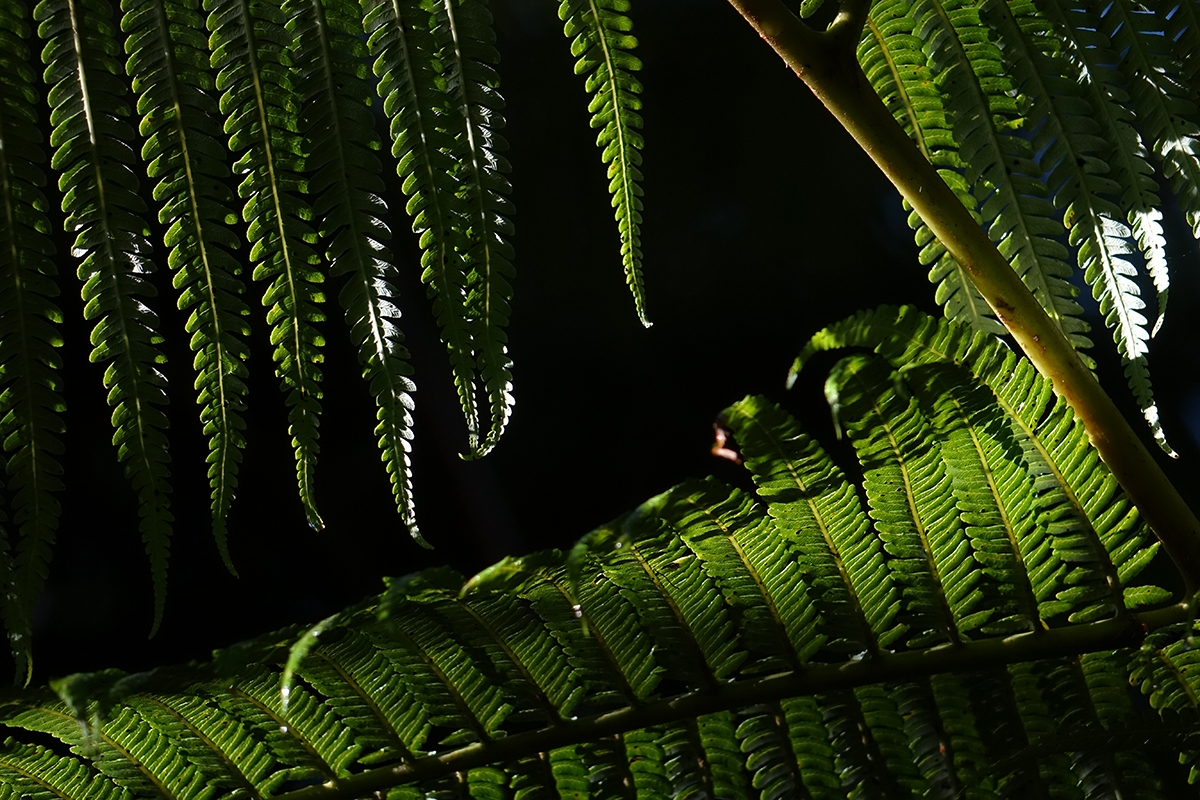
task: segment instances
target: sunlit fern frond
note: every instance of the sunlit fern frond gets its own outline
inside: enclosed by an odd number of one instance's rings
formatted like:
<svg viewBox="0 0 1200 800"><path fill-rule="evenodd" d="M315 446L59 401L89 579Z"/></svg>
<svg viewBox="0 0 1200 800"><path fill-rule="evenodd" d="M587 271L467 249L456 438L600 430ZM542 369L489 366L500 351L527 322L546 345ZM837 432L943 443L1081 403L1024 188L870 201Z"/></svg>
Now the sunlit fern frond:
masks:
<svg viewBox="0 0 1200 800"><path fill-rule="evenodd" d="M392 148L405 195L410 197L405 210L413 219L413 230L420 236L422 281L428 285L434 312L448 350L458 396L467 424L469 451L475 451L479 445L478 382L466 307L466 268L460 249L461 235L456 226L461 202L456 193L454 139L449 126L455 112L441 75L433 31L433 11L421 0L370 0L364 4L364 23L384 112L389 119Z"/></svg>
<svg viewBox="0 0 1200 800"><path fill-rule="evenodd" d="M434 43L446 92L449 96L449 114L446 120L457 188L457 243L467 271L465 304L474 361L479 372L480 388L490 411L490 426L468 455L472 458L482 457L495 447L511 416L513 404L511 366L505 330L510 310L513 249L507 239L513 235L511 189L507 176L511 168L503 154L508 146L499 132L504 126L503 101L498 92L499 78L496 68L499 58L487 0L428 0L426 5L434 8Z"/></svg>
<svg viewBox="0 0 1200 800"><path fill-rule="evenodd" d="M13 516L8 547L15 546L17 553L11 574L5 574L4 622L17 663L17 679L27 681L31 673L30 646L32 608L43 584L62 508L54 495L62 489L60 464L63 402L60 357L62 313L52 300L59 293L47 212L48 204L42 190L46 180L42 168L46 159L39 127L37 76L29 65L33 41L25 4L14 0L0 4L0 83L0 440L7 455L6 469Z"/></svg>
<svg viewBox="0 0 1200 800"><path fill-rule="evenodd" d="M963 165L954 128L954 119L935 81L935 76L921 47L912 5L902 0L886 0L873 5L857 55L868 79L888 108L964 205L978 219L977 202L961 172ZM936 285L936 301L943 306L948 318L969 324L980 330L998 334L1005 332L963 268L918 215L910 210L908 222L914 228L922 265L931 265L929 280Z"/></svg>
<svg viewBox="0 0 1200 800"><path fill-rule="evenodd" d="M1162 323L1170 283L1155 158L1194 228L1200 160L1195 154L1200 112L1188 84L1195 17L1192 5L1169 2L1147 6L1121 1L1100 8L1051 2L975 3L888 0L874 4L859 47L859 60L876 91L958 196L970 190L989 234L1076 349L1091 346L1067 259L1072 257L1097 301L1124 363L1128 381L1157 442L1169 453L1150 382L1147 358L1149 339ZM988 314L978 314L964 278L914 216L924 260L938 260L932 274L948 315L988 329ZM1146 309L1141 282L1153 282L1157 298L1156 320Z"/></svg>
<svg viewBox="0 0 1200 800"><path fill-rule="evenodd" d="M575 72L586 76L585 87L591 98L592 127L601 129L596 142L602 151L602 159L608 168L609 188L621 238L621 250L627 283L632 291L639 318L648 328L640 236L642 200L641 175L642 121L640 115L642 86L632 73L641 70L641 62L631 52L638 42L631 34L632 22L626 14L632 4L628 0L562 0L558 12L566 36L571 39L571 54L576 57Z"/></svg>
<svg viewBox="0 0 1200 800"><path fill-rule="evenodd" d="M1136 597L1162 603L1169 594L1132 578L1157 549L1138 537L1082 555L1069 540L1055 543L1060 562L1032 556L1046 538L1062 536L1064 512L1038 513L1053 484L1030 460L1040 457L1072 487L1088 528L1104 532L1126 506L1118 488L1082 475L1097 470L1070 417L1060 417L1036 381L1005 395L1004 386L1027 367L984 333L888 308L823 331L814 347L871 347L833 368L839 413L860 457L871 524L855 498L856 488L803 433L799 422L764 398L748 398L722 413L728 445L744 456L759 488L757 497L713 479L686 482L585 536L573 549L505 559L468 580L442 567L390 581L387 592L322 620L236 645L209 662L131 675L113 669L56 682L57 695L35 691L9 698L0 715L12 736L0 749L0 784L23 793L40 786L82 800L140 796L346 800L363 797L815 797L1191 797L1200 732L1189 612L1183 604L1135 613ZM1096 600L1075 567L1115 576L1101 611L1064 621L1062 614ZM1019 445L1034 417L1035 447ZM924 524L925 536L900 530ZM1150 702L1130 690L1133 679Z"/></svg>
<svg viewBox="0 0 1200 800"><path fill-rule="evenodd" d="M158 181L154 191L160 223L168 228L165 239L181 310L191 311L187 324L194 361L201 422L208 437L208 460L214 537L227 568L236 575L227 547L226 520L237 485L237 472L242 456L248 349L243 339L249 335L243 283L236 277L242 266L229 254L240 242L227 226L232 195L227 186L227 152L221 140L216 101L209 95L214 86L198 3L193 0L124 0L122 27L129 37L127 71L132 78L142 119L140 132L145 141L141 152L150 178Z"/></svg>
<svg viewBox="0 0 1200 800"><path fill-rule="evenodd" d="M166 404L165 379L158 366L166 360L159 348L158 318L141 299L157 294L146 276L154 269L141 215L147 208L137 192L138 181L131 167L135 161L124 79L117 59L118 49L112 10L106 0L44 0L35 9L39 35L46 43L42 54L50 93L53 157L51 165L58 175L67 232L76 236L71 250L78 260L85 319L93 321L91 361L107 364L104 376L120 460L138 495L142 537L151 561L155 591L154 631L162 618L172 517L169 507L167 420L160 407Z"/></svg>
<svg viewBox="0 0 1200 800"><path fill-rule="evenodd" d="M362 24L357 6L341 0L296 0L284 6L295 41L295 59L301 75L296 88L302 102L300 126L305 138L306 164L318 232L323 238L332 276L346 278L340 297L363 372L378 407L376 432L398 511L415 539L423 543L416 525L409 460L412 420L412 370L396 319L400 315L392 300L396 294L394 257L386 244L392 233L380 216L387 209L379 159L371 152L381 147L371 110L372 92L368 82Z"/></svg>
<svg viewBox="0 0 1200 800"><path fill-rule="evenodd" d="M323 337L313 325L325 318L317 306L324 301L320 258L312 248L317 235L308 224L313 212L304 198L308 186L300 176L304 152L298 129L299 108L292 71L292 37L285 27L283 10L265 0L209 0L205 3L211 35L212 67L219 72L215 88L223 92L220 102L232 153L240 156L232 170L243 177L237 193L245 202L242 214L248 226L254 280L267 284L262 303L267 308L277 374L286 395L300 497L310 526L324 527L315 502L314 483L318 444L318 427Z"/></svg>

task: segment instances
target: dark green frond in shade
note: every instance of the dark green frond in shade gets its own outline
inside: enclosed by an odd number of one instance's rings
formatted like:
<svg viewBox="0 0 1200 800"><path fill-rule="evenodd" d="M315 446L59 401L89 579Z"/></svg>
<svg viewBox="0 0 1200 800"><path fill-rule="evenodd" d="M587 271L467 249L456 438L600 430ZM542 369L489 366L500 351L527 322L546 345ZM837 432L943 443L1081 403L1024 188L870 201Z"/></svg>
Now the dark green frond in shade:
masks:
<svg viewBox="0 0 1200 800"><path fill-rule="evenodd" d="M298 71L297 92L303 101L300 128L305 138L306 162L310 191L315 197L316 227L324 242L332 276L346 278L340 296L365 379L378 406L376 433L399 513L415 539L424 544L416 525L409 461L412 420L412 370L396 320L400 313L393 303L396 266L386 242L392 233L379 216L387 209L379 159L372 153L382 145L374 129L362 26L357 6L343 0L291 0L284 8L295 43Z"/></svg>
<svg viewBox="0 0 1200 800"><path fill-rule="evenodd" d="M71 253L81 261L78 271L87 320L93 322L91 361L106 364L104 379L119 458L138 495L141 534L151 561L155 588L154 632L158 628L163 610L172 516L168 506L169 479L164 388L166 381L158 367L166 360L157 346L162 342L157 316L142 301L156 293L145 277L154 268L140 215L147 210L137 191L138 182L131 168L136 156L127 143L133 140L125 87L118 61L117 34L110 5L104 0L44 0L34 12L44 42L45 82L50 85L52 168L58 173L67 233L75 235Z"/></svg>
<svg viewBox="0 0 1200 800"><path fill-rule="evenodd" d="M0 787L83 800L159 796L204 800L474 797L878 798L915 797L1177 797L1198 770L1200 686L1186 605L1134 612L1139 602L1168 603L1167 592L1132 581L1156 550L1142 537L1116 533L1128 508L1068 416L1022 373L1028 368L987 335L890 308L831 327L813 345L872 347L835 366L830 390L865 475L865 513L853 484L781 409L761 398L749 397L721 414L727 444L744 454L758 489L756 497L712 479L679 485L586 536L572 549L506 559L467 580L443 567L392 580L385 593L309 626L299 626L218 652L213 662L129 675L113 669L56 681L57 695L30 692L0 708L10 738L0 746Z"/></svg>
<svg viewBox="0 0 1200 800"><path fill-rule="evenodd" d="M499 76L495 69L499 61L491 15L486 0L429 0L427 5L435 5L433 41L449 101L448 130L452 160L458 164L451 173L457 184L457 244L467 272L465 305L475 364L490 413L489 429L467 455L470 459L484 456L495 447L510 418L513 406L511 368L505 330L510 309L513 250L507 239L513 234L508 162L502 154L508 145L498 132L504 127L503 100L498 92Z"/></svg>
<svg viewBox="0 0 1200 800"><path fill-rule="evenodd" d="M267 284L262 303L267 307L275 365L289 409L289 429L295 454L300 498L310 525L316 529L324 528L315 504L314 477L318 447L323 337L314 326L325 318L318 306L324 299L319 255L313 249L317 233L307 224L314 214L303 198L307 187L299 175L303 167L303 145L298 130L298 101L292 78L292 37L284 26L284 12L265 0L206 0L213 68L219 72L216 82L230 150L238 159L232 170L243 177L237 192L245 202L241 213L248 226L253 279Z"/></svg>
<svg viewBox="0 0 1200 800"><path fill-rule="evenodd" d="M457 114L440 73L432 10L419 0L364 0L364 24L385 115L389 118L392 147L405 195L409 198L405 211L413 218L413 230L420 236L422 281L428 285L433 309L449 353L454 380L467 425L469 450L474 453L479 447L478 382L466 307L467 272L460 246L464 240L458 224L461 201L457 194L455 140L450 124Z"/></svg>
<svg viewBox="0 0 1200 800"><path fill-rule="evenodd" d="M640 237L642 199L641 175L642 121L640 114L642 85L631 73L641 70L641 63L631 52L638 42L631 34L632 22L626 14L631 6L629 0L562 0L557 14L564 23L564 33L571 41L571 54L576 57L575 72L585 77L593 128L601 129L597 141L608 169L609 188L621 239L621 253L627 283L632 291L639 318L647 328L651 324L647 316Z"/></svg>
<svg viewBox="0 0 1200 800"><path fill-rule="evenodd" d="M213 528L218 548L228 569L236 575L226 544L226 521L237 485L237 473L245 443L243 434L248 350L243 338L249 335L243 284L236 276L242 269L229 252L240 244L226 225L232 196L227 186L227 150L222 142L206 43L197 0L123 0L122 28L128 36L126 69L132 78L142 120L140 132L145 141L142 151L149 177L157 182L154 192L160 223L168 229L165 238L180 310L190 311L187 327L193 352L201 425L209 438L207 458Z"/></svg>
<svg viewBox="0 0 1200 800"><path fill-rule="evenodd" d="M0 3L0 134L0 440L7 455L7 484L12 500L12 517L7 546L16 548L14 562L5 575L4 623L17 664L16 680L28 682L32 667L30 645L32 609L44 582L62 507L54 495L62 489L60 456L63 410L60 348L62 313L51 299L59 294L46 211L43 137L38 129L38 78L29 65L34 44L25 6L22 2Z"/></svg>

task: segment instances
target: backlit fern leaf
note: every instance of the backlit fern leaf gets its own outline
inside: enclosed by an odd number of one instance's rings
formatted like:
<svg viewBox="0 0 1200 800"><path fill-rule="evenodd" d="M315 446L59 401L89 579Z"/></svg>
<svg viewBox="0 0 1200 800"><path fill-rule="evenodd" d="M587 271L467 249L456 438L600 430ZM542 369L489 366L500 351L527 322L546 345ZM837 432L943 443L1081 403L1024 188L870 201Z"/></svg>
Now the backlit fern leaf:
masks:
<svg viewBox="0 0 1200 800"><path fill-rule="evenodd" d="M432 30L433 11L421 0L367 0L364 21L384 112L390 120L390 134L404 193L410 198L405 210L413 219L413 231L420 236L422 281L428 284L434 312L448 350L458 395L467 424L469 450L474 453L479 447L479 420L476 367L465 304L467 276L462 252L462 234L458 226L460 200L456 195L454 140L450 125L456 114L439 68L438 49Z"/></svg>
<svg viewBox="0 0 1200 800"><path fill-rule="evenodd" d="M242 317L250 312L241 298L245 286L235 276L242 270L228 252L240 243L225 225L231 193L223 181L229 174L216 120L217 104L207 93L213 86L197 3L193 0L124 0L122 28L129 35L127 70L132 77L142 121L140 133L146 140L142 151L150 178L158 181L153 195L159 203L159 222L168 228L165 238L181 310L191 310L187 325L193 351L201 422L209 439L208 458L213 528L218 548L228 569L236 574L227 549L226 519L237 485L237 470L244 450L245 362L249 353L243 339L250 331Z"/></svg>
<svg viewBox="0 0 1200 800"><path fill-rule="evenodd" d="M71 251L81 262L78 270L87 321L93 321L91 362L107 363L104 378L119 457L138 495L141 534L151 561L155 590L154 631L162 619L172 517L168 500L170 490L165 416L159 408L168 401L163 389L167 381L157 368L165 359L159 348L158 318L138 297L152 297L156 292L145 276L154 269L139 214L145 211L131 166L135 157L128 144L134 133L126 121L130 110L123 100L126 90L120 72L112 10L106 0L43 0L34 11L40 37L47 41L42 56L50 89L52 145L56 150L50 166L59 173L67 233L76 235Z"/></svg>
<svg viewBox="0 0 1200 800"><path fill-rule="evenodd" d="M31 55L26 6L17 0L0 4L0 71L6 76L0 83L0 235L0 440L7 455L6 473L13 502L13 524L20 535L13 574L5 574L4 622L17 664L17 680L29 681L31 620L34 603L43 584L61 509L53 494L62 490L60 463L63 401L60 371L63 363L55 348L61 346L62 313L51 299L59 293L48 219L41 164L46 160L38 127L36 76L26 63Z"/></svg>
<svg viewBox="0 0 1200 800"><path fill-rule="evenodd" d="M357 6L338 0L294 0L285 5L290 30L296 38L296 61L302 74L296 92L304 99L300 125L306 139L306 162L318 231L325 241L332 276L347 278L340 295L363 372L378 407L376 432L398 511L414 538L424 544L416 526L409 461L413 403L410 394L415 388L402 335L395 322L400 312L393 306L395 266L386 241L392 234L379 215L386 209L379 160L371 151L380 148L371 111L371 90L366 81L365 46L359 39L363 34Z"/></svg>
<svg viewBox="0 0 1200 800"><path fill-rule="evenodd" d="M861 525L843 490L855 488L799 435L796 422L762 399L750 398L721 416L744 441L761 490L758 499L713 480L678 486L585 537L569 554L553 551L503 561L467 581L445 568L394 580L386 593L305 629L298 627L230 648L213 662L129 676L113 671L74 676L56 684L62 699L29 692L0 707L0 719L17 737L0 747L0 786L25 787L36 752L23 740L62 742L60 797L70 797L80 775L98 774L119 792L194 800L340 800L386 794L389 798L575 796L889 798L909 796L984 797L1159 797L1190 768L1200 733L1183 604L1135 615L1108 588L1138 591L1129 581L1156 549L1116 531L1127 507L1049 400L994 338L887 310L854 319L819 336L877 348L881 355L855 356L834 368L840 414L859 451L876 529ZM880 602L821 602L824 594L856 596L879 591L895 617L914 621L914 635L854 651L843 619ZM1038 452L1074 499L1064 505L1037 504L1036 525L1009 526L992 539L984 529L996 526L979 496L1015 515L1007 497L1055 491L1036 468L1018 489L1012 475L1028 466ZM1075 507L1093 541L1058 543L1049 578L1013 537L1038 542ZM903 514L885 493L899 473L909 482ZM894 573L903 591L857 578L864 569ZM926 525L926 541L898 533L906 515ZM1128 678L1141 680L1157 712L1133 700ZM1166 747L1185 754L1183 772L1154 757ZM816 519L843 531L828 538L808 528ZM866 550L845 545L850 535L883 544ZM1096 596L1092 575L1117 577ZM869 417L878 419L876 442L861 430ZM947 586L940 613L928 589ZM925 562L924 580L914 580L913 560ZM1078 524L1060 538L1087 539ZM992 469L995 487L976 480ZM1034 444L1017 446L1023 430Z"/></svg>
<svg viewBox="0 0 1200 800"><path fill-rule="evenodd" d="M1056 398L1049 382L1000 343L933 320L911 308L885 308L856 315L815 335L793 366L792 376L811 355L820 350L851 346L872 347L894 365L946 362L963 365L987 385L1011 422L1023 450L1026 469L1035 477L1035 511L1049 538L1050 548L1036 544L1040 563L1027 566L1043 615L1069 611L1073 620L1082 621L1115 614L1128 602L1121 590L1146 564L1157 544L1148 544L1148 533L1134 509L1091 448L1085 447L1086 433L1061 398ZM1068 589L1062 589L1057 576L1066 569ZM1146 560L1131 557L1136 551L1146 555ZM1055 595L1059 603L1046 605Z"/></svg>
<svg viewBox="0 0 1200 800"><path fill-rule="evenodd" d="M873 4L857 54L865 74L877 93L923 154L938 170L939 174L963 204L978 218L976 200L961 173L963 162L959 154L960 144L955 134L953 113L947 107L916 33L917 18L913 15L925 7L898 0L886 0ZM932 265L928 278L937 286L936 298L948 317L987 332L1002 333L1003 329L963 268L915 212L910 212L908 222L915 231L917 244L921 249L919 259L923 265Z"/></svg>
<svg viewBox="0 0 1200 800"><path fill-rule="evenodd" d="M312 248L316 235L307 224L313 213L301 196L307 188L298 174L302 166L302 145L297 130L298 107L291 72L291 37L285 29L283 11L265 0L207 0L208 26L212 34L212 67L220 72L215 87L223 92L220 102L232 153L241 155L232 170L243 177L237 192L246 203L241 214L247 223L254 280L268 283L262 302L267 308L277 373L289 407L289 429L295 454L300 498L310 525L319 530L324 525L316 508L313 483L318 447L318 425L323 337L313 325L325 318L317 306L325 299L319 287L325 279Z"/></svg>
<svg viewBox="0 0 1200 800"><path fill-rule="evenodd" d="M576 57L575 73L586 75L586 89L592 97L589 107L592 128L601 128L597 142L608 170L609 188L621 238L621 250L627 283L632 291L639 319L648 327L650 323L646 314L640 236L642 197L640 163L643 144L639 130L643 124L640 115L642 86L631 73L641 70L641 62L630 52L638 42L631 34L632 22L625 14L630 8L630 0L562 0L557 14L564 23L564 34L571 39L571 54Z"/></svg>
<svg viewBox="0 0 1200 800"><path fill-rule="evenodd" d="M428 0L428 5L434 5L434 40L451 111L448 129L456 168L458 245L467 271L465 302L474 358L491 415L491 426L467 456L474 458L485 456L497 443L512 413L511 366L504 329L508 322L513 250L507 239L513 234L510 186L506 175L511 169L502 153L508 146L498 131L504 127L503 101L498 92L499 78L494 66L500 61L486 0Z"/></svg>

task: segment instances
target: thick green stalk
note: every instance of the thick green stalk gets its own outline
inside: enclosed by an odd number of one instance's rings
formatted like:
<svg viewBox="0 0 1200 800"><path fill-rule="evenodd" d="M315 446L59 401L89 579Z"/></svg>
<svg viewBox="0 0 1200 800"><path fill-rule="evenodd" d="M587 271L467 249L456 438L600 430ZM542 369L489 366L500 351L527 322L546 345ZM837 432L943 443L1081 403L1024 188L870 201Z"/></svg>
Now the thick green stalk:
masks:
<svg viewBox="0 0 1200 800"><path fill-rule="evenodd" d="M1164 546L1181 573L1189 596L1200 586L1200 523L1120 412L1005 259L876 95L854 55L869 3L864 0L843 1L839 15L826 31L820 33L807 26L778 0L728 0L733 5L858 142L972 278L973 283L1038 370L1052 381L1055 391L1067 401L1083 423L1094 446Z"/></svg>

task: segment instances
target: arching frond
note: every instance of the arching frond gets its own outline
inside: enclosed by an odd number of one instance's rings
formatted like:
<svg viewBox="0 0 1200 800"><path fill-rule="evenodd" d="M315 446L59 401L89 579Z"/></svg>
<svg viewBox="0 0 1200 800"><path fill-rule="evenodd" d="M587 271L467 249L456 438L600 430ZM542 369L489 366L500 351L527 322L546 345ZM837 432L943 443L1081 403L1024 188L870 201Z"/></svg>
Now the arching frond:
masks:
<svg viewBox="0 0 1200 800"><path fill-rule="evenodd" d="M225 184L227 151L219 139L217 104L208 93L214 88L197 3L193 0L124 0L122 27L129 36L127 70L132 78L142 119L143 159L147 161L149 178L158 180L153 196L159 203L159 222L168 228L166 238L181 310L191 310L186 329L190 332L202 425L209 436L208 457L214 536L227 569L236 574L227 549L225 521L237 486L237 471L245 444L243 418L246 370L248 325L243 318L250 311L241 298L245 286L234 276L241 270L228 251L238 246L238 239L226 228L231 194Z"/></svg>
<svg viewBox="0 0 1200 800"><path fill-rule="evenodd" d="M0 70L6 78L0 82L0 440L7 455L8 484L13 496L13 524L19 539L13 571L5 575L4 622L17 663L17 679L27 681L31 673L30 644L32 606L43 584L62 508L53 494L62 489L60 463L63 404L60 355L62 313L51 299L59 294L45 197L41 187L45 186L43 138L38 128L36 76L29 66L32 35L24 2L0 3Z"/></svg>
<svg viewBox="0 0 1200 800"><path fill-rule="evenodd" d="M335 800L371 796L571 796L891 798L901 796L1156 796L1192 771L1200 729L1188 637L1195 628L1182 604L1135 615L1131 597L1162 591L1132 583L1134 567L1155 552L1137 537L1114 548L1108 519L1125 507L1117 489L1077 473L1083 449L1034 384L1023 386L1028 406L999 390L1025 367L983 334L888 309L827 330L814 346L867 345L879 354L851 356L833 369L833 395L863 467L871 526L854 502L855 488L777 406L751 397L722 414L757 479L757 499L714 480L686 482L583 538L570 553L551 551L503 561L467 581L445 568L393 580L383 595L323 620L236 646L207 663L129 676L112 669L58 682L58 696L29 693L0 711L14 738L0 748L0 784L24 788L35 772L59 796L147 795ZM1040 500L1053 483L1031 463L1038 456L1073 489L1084 524L1104 541L1084 554ZM1082 562L1113 579L1107 600L1091 596ZM1128 680L1141 681L1149 705L1130 697ZM80 784L90 765L101 778L95 789ZM1049 537L1060 560L1035 555ZM1032 414L1034 446L1020 446ZM1163 754L1181 753L1184 766L1175 770ZM1083 606L1071 622L1061 612Z"/></svg>
<svg viewBox="0 0 1200 800"><path fill-rule="evenodd" d="M380 148L371 113L371 90L365 79L365 45L358 39L364 34L356 5L338 0L297 0L284 5L296 43L296 60L302 75L296 90L304 102L300 126L305 137L306 160L318 231L326 243L332 276L347 278L340 295L363 372L378 407L376 431L398 511L415 539L423 543L416 526L409 461L413 404L410 393L415 390L403 337L394 320L400 315L393 303L396 266L386 242L392 234L380 216L385 209L379 159L370 151Z"/></svg>
<svg viewBox="0 0 1200 800"><path fill-rule="evenodd" d="M90 360L107 364L104 378L120 462L138 494L141 534L151 561L155 590L154 631L162 619L172 517L168 500L170 490L165 416L160 407L166 404L165 379L157 367L166 360L158 347L162 340L157 317L142 300L156 294L146 275L154 269L140 216L145 210L131 166L135 156L128 144L133 138L120 70L112 11L106 0L43 0L34 11L39 35L46 43L42 54L50 93L53 157L50 165L58 175L67 232L75 236L72 253L78 259L85 318L94 322Z"/></svg>
<svg viewBox="0 0 1200 800"><path fill-rule="evenodd" d="M641 63L631 52L638 42L631 34L632 22L625 14L630 8L630 0L562 0L557 14L564 23L564 34L571 39L571 54L576 57L575 72L586 76L585 88L592 97L589 107L592 127L601 129L596 142L602 151L602 159L608 168L609 188L621 238L621 250L626 280L633 294L638 317L647 328L651 324L646 314L640 236L642 197L640 163L643 144L640 132L641 84L631 73L641 70Z"/></svg>
<svg viewBox="0 0 1200 800"><path fill-rule="evenodd" d="M318 427L323 336L313 326L325 317L317 306L325 300L320 285L325 281L318 255L311 249L317 235L308 224L313 212L303 197L307 187L301 176L303 148L298 129L298 102L291 73L291 38L281 9L265 0L207 0L208 27L211 32L212 65L219 73L215 87L223 93L219 102L231 151L240 157L232 170L243 177L237 192L245 202L241 215L249 226L250 260L254 265L253 279L268 284L262 302L267 308L277 373L289 407L289 429L295 454L300 498L310 525L317 529L324 527L315 503L314 476L318 447Z"/></svg>

